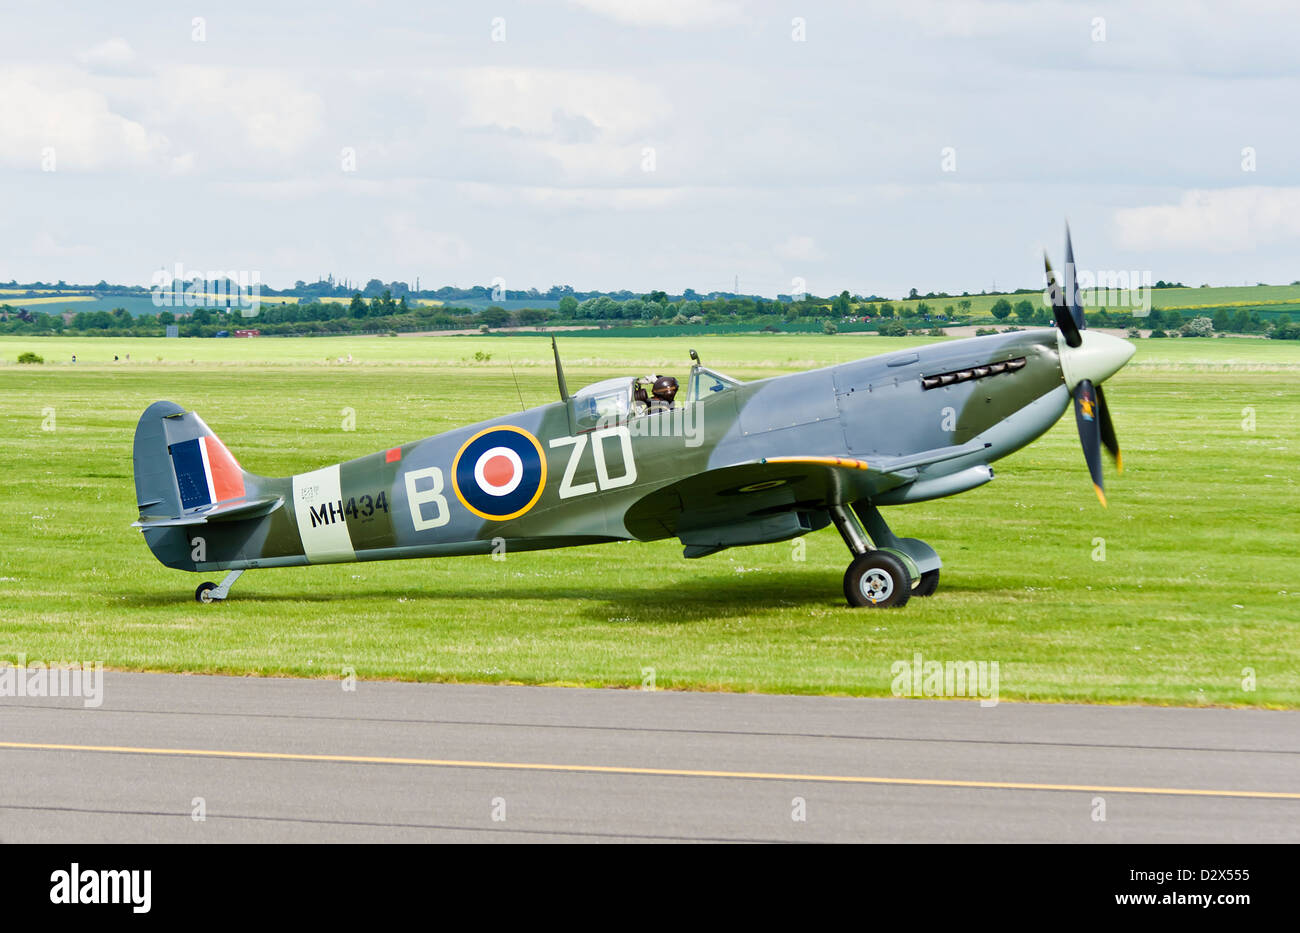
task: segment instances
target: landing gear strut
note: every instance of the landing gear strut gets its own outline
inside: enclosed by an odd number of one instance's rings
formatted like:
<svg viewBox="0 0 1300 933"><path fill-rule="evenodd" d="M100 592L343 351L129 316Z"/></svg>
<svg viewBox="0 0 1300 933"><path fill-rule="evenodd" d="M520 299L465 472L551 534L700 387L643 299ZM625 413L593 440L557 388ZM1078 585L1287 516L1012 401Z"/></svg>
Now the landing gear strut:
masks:
<svg viewBox="0 0 1300 933"><path fill-rule="evenodd" d="M911 596L930 596L937 590L941 561L933 548L919 539L895 537L875 506L868 503L858 503L851 507L833 506L828 512L854 558L844 576L844 591L848 603L853 607L896 608L904 606Z"/></svg>
<svg viewBox="0 0 1300 933"><path fill-rule="evenodd" d="M219 585L213 583L209 581L199 585L195 592L196 601L207 604L225 599L232 585L244 573L243 569L230 571Z"/></svg>

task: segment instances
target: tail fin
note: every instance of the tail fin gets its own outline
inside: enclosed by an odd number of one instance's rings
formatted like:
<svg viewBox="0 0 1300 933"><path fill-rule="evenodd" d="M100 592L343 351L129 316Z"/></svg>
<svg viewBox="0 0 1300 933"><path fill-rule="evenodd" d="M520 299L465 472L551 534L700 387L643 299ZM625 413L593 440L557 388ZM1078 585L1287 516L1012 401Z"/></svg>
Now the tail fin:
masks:
<svg viewBox="0 0 1300 933"><path fill-rule="evenodd" d="M248 493L248 476L223 444L198 415L168 401L158 401L146 409L136 428L133 456L137 502L143 520L153 517L176 517L192 509L244 498Z"/></svg>
<svg viewBox="0 0 1300 933"><path fill-rule="evenodd" d="M258 518L275 510L284 502L280 496L261 494L262 478L243 470L227 448L198 415L168 401L159 401L149 406L140 418L135 432L133 458L139 520L135 524L145 531L148 544L160 561L169 566L193 569L184 526L223 521Z"/></svg>

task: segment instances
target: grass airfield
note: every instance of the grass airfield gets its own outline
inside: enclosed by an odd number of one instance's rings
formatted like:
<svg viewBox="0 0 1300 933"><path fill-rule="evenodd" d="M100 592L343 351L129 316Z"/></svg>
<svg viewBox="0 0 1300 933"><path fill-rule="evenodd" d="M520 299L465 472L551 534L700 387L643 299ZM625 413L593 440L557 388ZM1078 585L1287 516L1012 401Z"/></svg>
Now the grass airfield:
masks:
<svg viewBox="0 0 1300 933"><path fill-rule="evenodd" d="M548 341L534 337L340 338L235 340L0 339L0 658L54 661L98 661L117 669L426 680L640 686L651 668L657 687L889 696L894 660L997 660L1002 700L1300 707L1300 450L1300 345L1246 338L1142 340L1135 360L1105 387L1126 459L1122 477L1108 467L1108 511L1095 502L1069 413L1046 437L996 465L997 480L962 496L885 510L896 532L933 543L946 561L938 594L896 611L850 610L840 592L848 551L830 527L804 539L683 560L676 540L481 557L249 571L224 605L201 606L191 596L203 576L168 570L155 563L136 530L130 446L136 420L147 404L163 397L198 411L247 469L274 476L308 470L557 397ZM570 386L653 370L684 374L691 345L708 365L741 378L762 378L923 343L930 339L767 335L643 340L560 336ZM16 366L16 355L30 348L46 358L44 366Z"/></svg>

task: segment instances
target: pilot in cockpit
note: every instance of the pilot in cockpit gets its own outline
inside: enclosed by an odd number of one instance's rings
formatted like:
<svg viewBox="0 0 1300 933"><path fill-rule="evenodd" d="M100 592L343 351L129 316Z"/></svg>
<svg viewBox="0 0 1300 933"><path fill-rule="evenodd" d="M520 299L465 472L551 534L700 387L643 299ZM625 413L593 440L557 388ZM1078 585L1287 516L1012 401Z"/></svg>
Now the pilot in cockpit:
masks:
<svg viewBox="0 0 1300 933"><path fill-rule="evenodd" d="M675 405L675 399L679 386L675 377L655 375L637 380L632 394L637 413L653 413L672 410Z"/></svg>
<svg viewBox="0 0 1300 933"><path fill-rule="evenodd" d="M673 409L677 392L679 388L677 380L671 376L660 376L655 381L651 389L650 412L663 411Z"/></svg>

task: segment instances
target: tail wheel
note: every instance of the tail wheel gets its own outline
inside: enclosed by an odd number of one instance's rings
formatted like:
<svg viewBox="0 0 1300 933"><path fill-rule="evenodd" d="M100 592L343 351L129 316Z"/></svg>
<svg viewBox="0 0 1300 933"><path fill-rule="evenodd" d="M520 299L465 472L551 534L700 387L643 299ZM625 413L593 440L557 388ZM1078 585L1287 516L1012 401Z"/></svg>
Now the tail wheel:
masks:
<svg viewBox="0 0 1300 933"><path fill-rule="evenodd" d="M195 598L198 602L207 604L215 601L210 592L216 589L216 584L210 581L208 581L199 585L195 592Z"/></svg>
<svg viewBox="0 0 1300 933"><path fill-rule="evenodd" d="M845 573L844 590L848 603L853 607L896 608L905 605L911 594L911 579L905 566L898 558L884 551L873 551L856 557Z"/></svg>
<svg viewBox="0 0 1300 933"><path fill-rule="evenodd" d="M917 585L912 591L911 596L926 597L933 595L937 589L939 582L940 571L937 569L923 572Z"/></svg>

